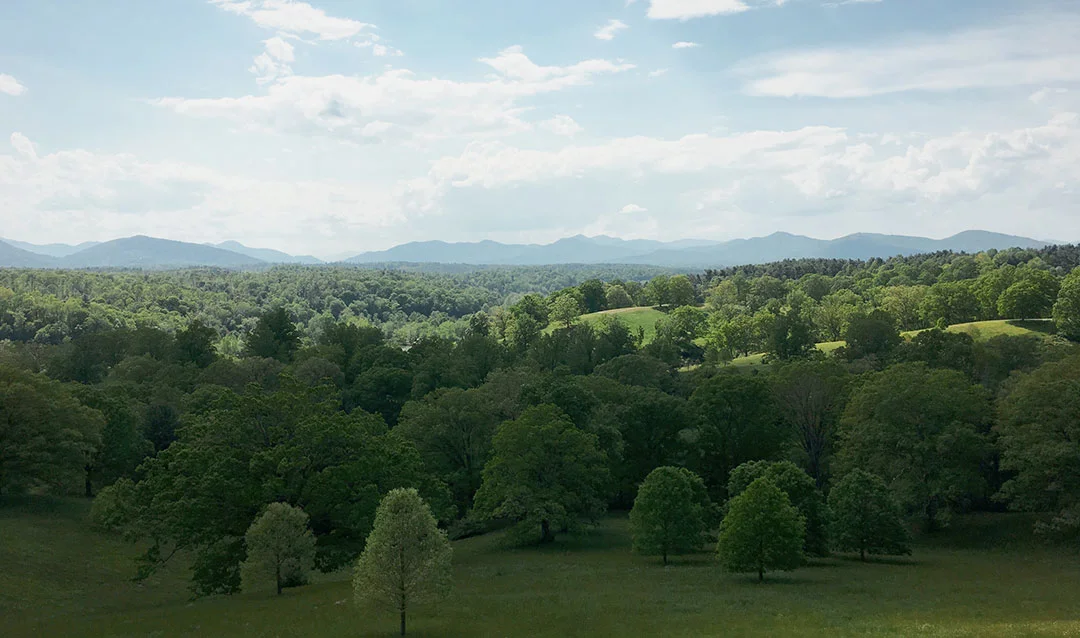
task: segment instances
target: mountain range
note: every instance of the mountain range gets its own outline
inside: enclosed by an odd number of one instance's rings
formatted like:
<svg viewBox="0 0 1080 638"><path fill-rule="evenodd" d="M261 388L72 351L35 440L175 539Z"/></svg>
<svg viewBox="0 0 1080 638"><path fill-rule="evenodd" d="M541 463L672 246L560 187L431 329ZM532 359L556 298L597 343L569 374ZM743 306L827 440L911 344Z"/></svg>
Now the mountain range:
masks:
<svg viewBox="0 0 1080 638"><path fill-rule="evenodd" d="M764 237L726 241L694 240L663 242L652 240L624 240L607 236L587 237L578 235L547 244L505 244L493 241L450 243L441 241L411 242L383 251L365 252L344 261L351 264L430 263L486 265L608 264L617 263L661 266L688 270L777 261L792 258L823 258L864 259L949 250L970 253L993 249L1045 247L1049 242L983 231L967 231L944 239L861 233L828 241L780 232ZM199 244L138 236L98 243L37 245L0 238L0 267L37 268L160 268L202 266L245 268L276 264L317 264L326 263L309 255L297 256L271 249L252 248L234 241L211 244Z"/></svg>

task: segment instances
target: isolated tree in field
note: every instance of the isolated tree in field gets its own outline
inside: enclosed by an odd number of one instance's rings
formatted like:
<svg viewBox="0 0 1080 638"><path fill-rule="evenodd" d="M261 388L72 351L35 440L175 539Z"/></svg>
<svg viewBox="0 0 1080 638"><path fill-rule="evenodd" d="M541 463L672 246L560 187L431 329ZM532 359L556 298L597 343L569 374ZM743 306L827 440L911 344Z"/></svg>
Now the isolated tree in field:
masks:
<svg viewBox="0 0 1080 638"><path fill-rule="evenodd" d="M1045 364L1030 374L1022 376L1008 391L999 404L1000 419L996 431L1002 452L1001 467L1013 474L1003 487L999 496L1014 509L1052 513L1052 518L1039 524L1038 531L1053 533L1075 533L1080 530L1080 357L1075 356L1062 361Z"/></svg>
<svg viewBox="0 0 1080 638"><path fill-rule="evenodd" d="M550 403L529 408L517 419L500 424L493 441L493 456L484 467L482 484L475 498L475 510L482 516L518 521L522 532L532 529L538 530L540 543L554 540L556 530L564 528L582 518L593 518L604 510L602 491L608 480L604 454L599 449L597 436L577 428L562 410Z"/></svg>
<svg viewBox="0 0 1080 638"><path fill-rule="evenodd" d="M833 488L829 495L828 503L831 516L831 534L834 546L841 551L858 551L865 562L867 554L896 555L910 554L907 532L902 523L898 507L883 480L876 476L861 470L854 470L843 477Z"/></svg>
<svg viewBox="0 0 1080 638"><path fill-rule="evenodd" d="M805 521L783 491L767 478L759 478L750 484L744 491L729 502L728 511L721 526L717 550L721 564L729 571L737 573L756 572L762 582L766 571L791 571L802 564L805 529Z"/></svg>
<svg viewBox="0 0 1080 638"><path fill-rule="evenodd" d="M991 414L987 392L969 381L962 373L951 370L934 370L921 363L908 363L895 366L869 377L853 395L841 421L837 465L840 472L862 469L882 477L907 513L923 515L928 529L936 528L940 516L963 498L980 495L986 485L981 470L988 450L985 435Z"/></svg>
<svg viewBox="0 0 1080 638"><path fill-rule="evenodd" d="M256 326L248 336L246 341L245 352L248 356L271 358L287 363L291 361L294 354L300 346L300 334L283 307L268 312L261 316Z"/></svg>
<svg viewBox="0 0 1080 638"><path fill-rule="evenodd" d="M814 481L806 472L790 461L771 462L765 461L752 461L740 465L731 472L728 485L728 491L730 498L740 494L754 481L763 477L769 479L788 496L790 502L799 512L806 522L804 550L808 555L823 556L829 554L828 529L828 521L825 500Z"/></svg>
<svg viewBox="0 0 1080 638"><path fill-rule="evenodd" d="M569 294L561 294L551 304L550 316L553 321L569 328L581 315L581 302L575 295Z"/></svg>
<svg viewBox="0 0 1080 638"><path fill-rule="evenodd" d="M281 594L283 587L305 584L313 566L316 549L316 540L308 526L308 516L300 509L285 503L271 503L261 515L255 519L245 534L247 557L241 567L242 581L246 590L265 580L274 579L277 594Z"/></svg>
<svg viewBox="0 0 1080 638"><path fill-rule="evenodd" d="M1053 311L1053 316L1058 332L1064 337L1074 340L1080 340L1080 268L1076 268L1063 279Z"/></svg>
<svg viewBox="0 0 1080 638"><path fill-rule="evenodd" d="M668 562L668 556L688 553L700 548L705 527L705 510L707 503L704 484L699 476L684 468L666 466L657 468L649 474L639 488L630 516L630 525L634 551L647 555L661 555L665 566Z"/></svg>
<svg viewBox="0 0 1080 638"><path fill-rule="evenodd" d="M373 529L368 537L365 548L356 565L353 583L357 601L368 601L391 607L400 614L400 634L406 634L406 616L409 606L437 599L447 594L450 585L452 550L445 532L439 529L430 509L414 488L398 488L390 491L382 500L377 510Z"/></svg>

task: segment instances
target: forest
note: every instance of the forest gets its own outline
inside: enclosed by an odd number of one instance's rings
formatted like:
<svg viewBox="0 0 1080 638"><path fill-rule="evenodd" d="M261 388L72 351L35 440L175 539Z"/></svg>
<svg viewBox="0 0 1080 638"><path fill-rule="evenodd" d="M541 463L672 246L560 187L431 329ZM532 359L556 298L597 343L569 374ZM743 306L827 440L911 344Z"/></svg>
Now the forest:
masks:
<svg viewBox="0 0 1080 638"><path fill-rule="evenodd" d="M150 584L180 563L191 597L216 599L266 589L272 597L317 586L327 574L345 574L359 603L381 610L406 632L406 611L441 636L488 632L456 626L431 608L470 584L457 576L455 563L487 538L516 550L514 561L556 561L583 543L604 548L612 528L625 531L636 570L703 564L749 578L727 586L751 588L845 555L858 564L883 555L918 579L918 554L976 519L989 536L1022 520L1022 532L1073 564L1080 512L1080 247L1058 246L1043 249L929 254L870 261L797 260L688 274L634 267L524 267L450 272L295 266L250 272L198 269L162 273L0 270L0 515L44 498L88 500L85 528L124 539L138 550L126 577ZM640 309L660 314L648 331L624 319Z"/></svg>

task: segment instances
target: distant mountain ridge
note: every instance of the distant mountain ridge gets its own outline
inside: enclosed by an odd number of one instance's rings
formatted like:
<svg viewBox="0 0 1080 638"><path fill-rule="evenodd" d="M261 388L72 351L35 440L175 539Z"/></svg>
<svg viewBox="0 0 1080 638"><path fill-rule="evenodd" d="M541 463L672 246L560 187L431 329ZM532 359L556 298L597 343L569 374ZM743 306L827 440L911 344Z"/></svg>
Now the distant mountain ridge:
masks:
<svg viewBox="0 0 1080 638"><path fill-rule="evenodd" d="M972 253L990 249L1041 248L1051 244L1028 238L983 231L968 231L943 239L864 233L826 240L780 232L764 237L719 241L693 239L670 242L651 240L624 240L606 236L588 237L578 235L547 244L505 244L489 240L464 243L450 243L441 241L411 242L382 251L362 253L345 261L352 264L421 263L514 266L569 264L633 264L692 270L805 258L870 259L948 250ZM312 256L296 256L277 250L253 248L234 241L211 244L198 244L141 236L136 236L101 243L89 242L75 246L61 244L37 245L0 239L0 267L35 268L158 268L203 266L242 268L281 264L318 264L325 263Z"/></svg>
<svg viewBox="0 0 1080 638"><path fill-rule="evenodd" d="M725 241L687 240L666 243L652 240L624 240L603 236L590 238L579 235L544 245L530 244L526 245L506 244L490 241L459 243L436 241L406 243L387 250L363 253L345 261L352 263L412 262L417 263L459 263L479 265L538 265L568 263L626 263L681 268L705 268L770 262L796 258L870 259L949 250L972 253L990 249L1023 248L1041 248L1051 244L1029 238L982 231L966 231L944 239L865 233L854 234L832 240L823 240L781 232L764 237Z"/></svg>

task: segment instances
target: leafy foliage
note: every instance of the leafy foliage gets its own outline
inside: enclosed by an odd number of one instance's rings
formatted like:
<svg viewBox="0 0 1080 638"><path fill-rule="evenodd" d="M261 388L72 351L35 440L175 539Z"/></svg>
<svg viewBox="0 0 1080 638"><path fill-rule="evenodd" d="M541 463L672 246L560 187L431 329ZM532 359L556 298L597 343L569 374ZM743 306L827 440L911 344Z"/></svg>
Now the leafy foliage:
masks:
<svg viewBox="0 0 1080 638"><path fill-rule="evenodd" d="M805 529L805 522L796 508L792 506L786 494L767 478L759 478L751 483L743 492L731 500L721 527L717 550L720 561L727 570L733 572L757 572L760 582L767 571L791 571L802 564Z"/></svg>
<svg viewBox="0 0 1080 638"><path fill-rule="evenodd" d="M316 548L316 541L308 526L308 516L300 509L284 503L271 503L261 515L253 521L244 536L246 557L241 567L242 581L245 589L256 588L261 581L273 579L277 594L281 594L283 587L306 584L313 566Z"/></svg>
<svg viewBox="0 0 1080 638"><path fill-rule="evenodd" d="M406 635L406 612L411 605L439 599L450 589L452 550L445 532L439 529L429 507L415 489L396 489L390 491L381 501L376 512L374 526L363 551L356 564L353 583L356 599L385 605L400 613L400 635Z"/></svg>
<svg viewBox="0 0 1080 638"><path fill-rule="evenodd" d="M604 508L603 492L608 476L596 436L578 429L563 411L553 405L547 404L529 408L518 418L500 425L493 441L493 457L484 468L482 485L476 495L476 510L483 516L517 521L523 534L528 535L528 529L539 531L539 542L553 541L557 530L564 529L582 519L594 519Z"/></svg>
<svg viewBox="0 0 1080 638"><path fill-rule="evenodd" d="M664 564L668 564L668 556L693 552L701 547L709 504L704 485L700 477L684 468L664 466L651 471L640 487L630 513L630 526L634 550L645 555L661 555Z"/></svg>
<svg viewBox="0 0 1080 638"><path fill-rule="evenodd" d="M898 507L884 482L879 477L860 470L854 470L846 475L834 486L829 495L828 504L831 517L831 534L833 545L840 551L858 551L864 561L867 554L902 555L910 554L907 530L903 527Z"/></svg>

